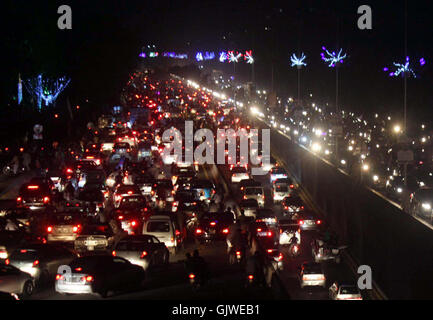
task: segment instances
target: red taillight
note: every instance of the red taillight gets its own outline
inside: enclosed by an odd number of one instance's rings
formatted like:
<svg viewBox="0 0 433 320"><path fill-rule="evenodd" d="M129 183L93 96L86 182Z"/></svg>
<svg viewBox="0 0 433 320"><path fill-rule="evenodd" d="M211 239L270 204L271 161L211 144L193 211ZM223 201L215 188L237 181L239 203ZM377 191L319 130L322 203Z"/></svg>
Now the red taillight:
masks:
<svg viewBox="0 0 433 320"><path fill-rule="evenodd" d="M16 201L18 202L18 203L22 201L22 197L17 197Z"/></svg>
<svg viewBox="0 0 433 320"><path fill-rule="evenodd" d="M294 185L292 184L289 186L292 190L294 187Z"/></svg>
<svg viewBox="0 0 433 320"><path fill-rule="evenodd" d="M304 221L303 220L299 220L298 223L299 225L303 225L304 223Z"/></svg>
<svg viewBox="0 0 433 320"><path fill-rule="evenodd" d="M78 232L81 226L79 225L73 227L73 232L76 233Z"/></svg>
<svg viewBox="0 0 433 320"><path fill-rule="evenodd" d="M35 260L33 263L33 267L37 267L35 266L39 265L39 260Z"/></svg>
<svg viewBox="0 0 433 320"><path fill-rule="evenodd" d="M132 221L131 224L131 226L135 227L137 224L137 222L136 221Z"/></svg>
<svg viewBox="0 0 433 320"><path fill-rule="evenodd" d="M192 279L196 278L195 277L195 274L189 274L189 278Z"/></svg>
<svg viewBox="0 0 433 320"><path fill-rule="evenodd" d="M268 254L269 253L272 253L273 251L273 249L267 249Z"/></svg>
<svg viewBox="0 0 433 320"><path fill-rule="evenodd" d="M51 233L53 229L52 226L48 226L47 228L47 232L50 233Z"/></svg>
<svg viewBox="0 0 433 320"><path fill-rule="evenodd" d="M75 271L79 271L78 272L82 271L82 268L81 267L77 267L76 269L75 267Z"/></svg>
<svg viewBox="0 0 433 320"><path fill-rule="evenodd" d="M196 229L196 234L201 234L203 231L200 229Z"/></svg>
<svg viewBox="0 0 433 320"><path fill-rule="evenodd" d="M68 173L73 173L73 170L69 168L67 168L66 171Z"/></svg>
<svg viewBox="0 0 433 320"><path fill-rule="evenodd" d="M268 233L267 231L267 236L270 237L272 236L272 232L270 230Z"/></svg>
<svg viewBox="0 0 433 320"><path fill-rule="evenodd" d="M144 250L141 254L140 258L142 259L146 256L147 256L148 253L145 251Z"/></svg>
<svg viewBox="0 0 433 320"><path fill-rule="evenodd" d="M323 222L321 220L317 220L316 223L317 224L321 224Z"/></svg>
<svg viewBox="0 0 433 320"><path fill-rule="evenodd" d="M46 196L46 197L43 198L43 203L45 203L45 204L49 202L50 200L50 198Z"/></svg>
<svg viewBox="0 0 433 320"><path fill-rule="evenodd" d="M240 251L236 251L236 255L239 256L241 255L241 252Z"/></svg>
<svg viewBox="0 0 433 320"><path fill-rule="evenodd" d="M27 187L27 189L34 190L39 189L39 186L35 185L31 185Z"/></svg>
<svg viewBox="0 0 433 320"><path fill-rule="evenodd" d="M181 234L179 230L176 230L175 233L176 236L180 236Z"/></svg>
<svg viewBox="0 0 433 320"><path fill-rule="evenodd" d="M63 275L57 274L55 278L57 280L64 280L64 276Z"/></svg>
<svg viewBox="0 0 433 320"><path fill-rule="evenodd" d="M118 216L118 219L121 220L123 219L123 216Z"/></svg>
<svg viewBox="0 0 433 320"><path fill-rule="evenodd" d="M216 222L212 221L214 222L210 222L210 226L215 226L216 224Z"/></svg>
<svg viewBox="0 0 433 320"><path fill-rule="evenodd" d="M257 232L261 232L263 230L261 228L257 228Z"/></svg>
<svg viewBox="0 0 433 320"><path fill-rule="evenodd" d="M94 280L93 276L89 276L91 275L87 276L84 276L80 279L87 282L92 282Z"/></svg>
<svg viewBox="0 0 433 320"><path fill-rule="evenodd" d="M133 191L128 191L128 195L132 195L133 193Z"/></svg>
<svg viewBox="0 0 433 320"><path fill-rule="evenodd" d="M246 194L245 196L244 194L243 199L246 200L247 198Z"/></svg>
<svg viewBox="0 0 433 320"><path fill-rule="evenodd" d="M248 279L253 280L254 278L254 276L252 275L248 275Z"/></svg>
<svg viewBox="0 0 433 320"><path fill-rule="evenodd" d="M304 210L304 206L302 206L301 205L300 210Z"/></svg>
<svg viewBox="0 0 433 320"><path fill-rule="evenodd" d="M283 260L283 256L281 252L278 257L278 261L282 261Z"/></svg>
<svg viewBox="0 0 433 320"><path fill-rule="evenodd" d="M114 249L112 252L112 256L116 256L116 251Z"/></svg>
<svg viewBox="0 0 433 320"><path fill-rule="evenodd" d="M226 228L222 230L222 233L227 234L229 233L229 230L230 229Z"/></svg>
<svg viewBox="0 0 433 320"><path fill-rule="evenodd" d="M10 264L10 260L8 259L6 259L5 262L6 265L9 265Z"/></svg>

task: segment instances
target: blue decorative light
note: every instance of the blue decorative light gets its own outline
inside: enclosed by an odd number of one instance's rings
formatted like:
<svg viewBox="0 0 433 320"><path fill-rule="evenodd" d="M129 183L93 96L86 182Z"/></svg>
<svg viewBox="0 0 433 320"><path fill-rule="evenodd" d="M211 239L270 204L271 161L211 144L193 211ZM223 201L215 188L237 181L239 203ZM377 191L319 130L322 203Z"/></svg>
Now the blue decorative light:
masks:
<svg viewBox="0 0 433 320"><path fill-rule="evenodd" d="M215 53L213 52L208 52L206 51L204 56L203 59L206 60L211 60L215 58Z"/></svg>
<svg viewBox="0 0 433 320"><path fill-rule="evenodd" d="M187 54L177 54L174 52L165 52L164 51L163 56L166 57L177 59L186 59L188 58Z"/></svg>
<svg viewBox="0 0 433 320"><path fill-rule="evenodd" d="M20 105L22 101L22 81L20 77L20 76L19 74L18 87L18 105Z"/></svg>
<svg viewBox="0 0 433 320"><path fill-rule="evenodd" d="M406 56L406 59L404 64L393 62L393 64L396 68L395 70L389 73L390 78L391 77L396 77L400 75L404 76L405 74L407 75L411 75L415 78L417 77L414 71L410 66L410 60L408 56ZM425 64L425 60L426 59L422 58L419 60L420 66L426 65ZM384 66L383 71L384 71L386 72L390 70L386 67L385 68Z"/></svg>
<svg viewBox="0 0 433 320"><path fill-rule="evenodd" d="M202 52L197 52L196 55L196 60L199 61L203 61L203 56Z"/></svg>
<svg viewBox="0 0 433 320"><path fill-rule="evenodd" d="M299 67L308 65L303 61L307 58L306 57L303 52L299 58L294 54L290 57L292 63L291 66L297 66Z"/></svg>
<svg viewBox="0 0 433 320"><path fill-rule="evenodd" d="M146 54L143 52L139 54L139 57L144 58L146 58Z"/></svg>
<svg viewBox="0 0 433 320"><path fill-rule="evenodd" d="M36 78L30 79L24 82L27 89L30 93L36 97L38 109L41 110L42 106L42 100L44 100L46 107L50 104L54 103L60 93L66 88L70 81L71 80L64 77L62 77L56 80L42 79L42 75L40 73Z"/></svg>
<svg viewBox="0 0 433 320"><path fill-rule="evenodd" d="M342 55L342 50L341 48L337 54L336 54L334 50L332 53L327 50L324 46L322 46L322 50L325 51L321 53L321 57L325 62L329 62L329 67L336 67L338 63L339 64L342 64L344 59L347 57L347 54ZM326 53L326 57L325 55Z"/></svg>
<svg viewBox="0 0 433 320"><path fill-rule="evenodd" d="M228 56L226 52L224 51L223 51L219 53L219 60L220 62L224 62L226 61L228 57L226 56Z"/></svg>

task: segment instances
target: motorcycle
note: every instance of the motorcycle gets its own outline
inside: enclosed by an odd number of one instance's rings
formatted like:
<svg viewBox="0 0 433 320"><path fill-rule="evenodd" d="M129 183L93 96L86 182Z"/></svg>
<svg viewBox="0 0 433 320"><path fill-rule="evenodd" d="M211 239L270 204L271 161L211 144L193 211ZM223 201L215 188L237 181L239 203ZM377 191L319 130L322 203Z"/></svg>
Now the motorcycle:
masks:
<svg viewBox="0 0 433 320"><path fill-rule="evenodd" d="M289 247L289 253L290 257L294 258L299 256L300 254L301 253L299 244L295 243L291 243Z"/></svg>

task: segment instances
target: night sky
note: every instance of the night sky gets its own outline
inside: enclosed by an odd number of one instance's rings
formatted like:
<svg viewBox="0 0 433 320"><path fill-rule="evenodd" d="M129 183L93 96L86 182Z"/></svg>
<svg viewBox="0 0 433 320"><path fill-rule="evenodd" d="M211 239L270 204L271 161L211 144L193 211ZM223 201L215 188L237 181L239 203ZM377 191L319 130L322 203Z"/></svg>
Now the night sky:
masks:
<svg viewBox="0 0 433 320"><path fill-rule="evenodd" d="M306 53L308 66L302 73L304 95L311 92L318 102L327 102L333 106L335 99L335 73L320 58L321 46L331 49L342 48L350 55L340 70L340 107L360 113L382 111L398 116L403 107L403 80L389 77L382 69L395 61L404 62L404 0L384 1L314 1L310 0L277 2L267 1L107 1L2 1L2 38L3 64L1 82L1 97L3 105L15 93L17 73L28 77L42 71L48 74L67 74L73 79L67 95L73 100L85 96L97 101L116 102L127 75L132 71L141 46L154 43L160 51L165 50L193 53L198 50L252 49L255 57L256 80L259 86L271 87L271 62L274 62L275 88L280 96L297 95L297 72L290 66L289 55L300 50ZM414 63L424 56L427 64L419 70L419 78L408 80L408 106L409 118L416 116L422 118L430 115L433 99L430 89L433 75L433 33L431 1L408 1L408 54ZM357 25L357 7L363 4L371 5L373 15L373 30L358 30ZM57 30L57 6L68 3L72 8L72 30ZM246 80L250 77L250 66L239 63L239 75Z"/></svg>

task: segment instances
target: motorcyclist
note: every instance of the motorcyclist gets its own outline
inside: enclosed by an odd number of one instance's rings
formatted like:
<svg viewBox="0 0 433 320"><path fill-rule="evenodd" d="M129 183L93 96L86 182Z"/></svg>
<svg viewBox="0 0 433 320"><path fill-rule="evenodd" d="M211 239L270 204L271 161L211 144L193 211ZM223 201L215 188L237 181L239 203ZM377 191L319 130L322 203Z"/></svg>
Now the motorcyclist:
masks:
<svg viewBox="0 0 433 320"><path fill-rule="evenodd" d="M196 248L193 253L193 256L191 260L194 272L195 272L199 279L201 285L203 285L208 279L209 274L208 267L208 266L204 258L199 255L199 252Z"/></svg>
<svg viewBox="0 0 433 320"><path fill-rule="evenodd" d="M248 239L246 235L242 230L241 228L237 228L230 240L227 241L229 245L228 250L229 256L230 258L230 262L233 263L235 258L234 252L238 250L241 251L242 255L245 256L248 246Z"/></svg>

